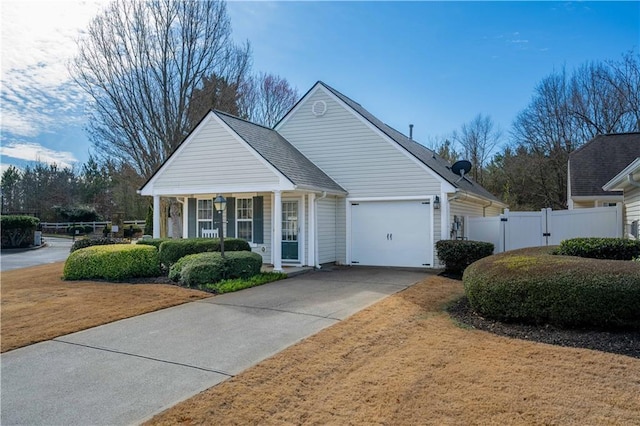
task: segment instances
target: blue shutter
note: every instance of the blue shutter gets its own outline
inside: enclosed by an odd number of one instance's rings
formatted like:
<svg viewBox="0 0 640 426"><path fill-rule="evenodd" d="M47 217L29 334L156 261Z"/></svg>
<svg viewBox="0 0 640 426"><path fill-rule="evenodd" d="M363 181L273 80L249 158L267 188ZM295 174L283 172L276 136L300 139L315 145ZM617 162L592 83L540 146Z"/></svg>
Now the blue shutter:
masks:
<svg viewBox="0 0 640 426"><path fill-rule="evenodd" d="M235 215L236 211L235 204L235 197L226 197L227 202L226 206L227 216L227 225L226 236L232 238L236 236L235 232L236 228L235 223Z"/></svg>
<svg viewBox="0 0 640 426"><path fill-rule="evenodd" d="M196 237L197 217L197 200L194 198L188 198L188 222L187 237L192 238Z"/></svg>
<svg viewBox="0 0 640 426"><path fill-rule="evenodd" d="M253 242L261 245L264 241L264 215L263 200L263 196L257 196L253 198Z"/></svg>

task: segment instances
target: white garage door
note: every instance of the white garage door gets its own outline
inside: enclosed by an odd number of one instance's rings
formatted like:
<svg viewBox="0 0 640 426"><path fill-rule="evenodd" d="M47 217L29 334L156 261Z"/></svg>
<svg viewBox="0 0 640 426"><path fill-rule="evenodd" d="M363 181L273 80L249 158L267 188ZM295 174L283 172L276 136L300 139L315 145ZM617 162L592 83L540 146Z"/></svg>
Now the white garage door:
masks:
<svg viewBox="0 0 640 426"><path fill-rule="evenodd" d="M420 267L432 266L433 252L433 245L431 231L432 226L431 207L428 201L389 201L351 202L351 263L358 265L385 266Z"/></svg>

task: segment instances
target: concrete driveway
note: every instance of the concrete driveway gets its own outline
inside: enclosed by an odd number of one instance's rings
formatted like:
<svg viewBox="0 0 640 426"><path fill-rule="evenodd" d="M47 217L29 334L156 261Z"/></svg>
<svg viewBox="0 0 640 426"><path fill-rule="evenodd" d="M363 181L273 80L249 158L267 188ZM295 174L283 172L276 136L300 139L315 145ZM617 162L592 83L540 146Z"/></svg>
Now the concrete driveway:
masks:
<svg viewBox="0 0 640 426"><path fill-rule="evenodd" d="M338 267L328 271L317 271L235 293L215 297L119 321L5 353L1 357L1 402L0 421L3 425L24 424L104 425L139 423L184 399L236 375L252 365L386 297L426 278L426 272L357 267Z"/></svg>
<svg viewBox="0 0 640 426"><path fill-rule="evenodd" d="M69 256L71 247L74 242L70 239L51 237L45 237L46 246L37 249L21 250L7 250L2 252L0 256L0 271L4 271L63 261Z"/></svg>

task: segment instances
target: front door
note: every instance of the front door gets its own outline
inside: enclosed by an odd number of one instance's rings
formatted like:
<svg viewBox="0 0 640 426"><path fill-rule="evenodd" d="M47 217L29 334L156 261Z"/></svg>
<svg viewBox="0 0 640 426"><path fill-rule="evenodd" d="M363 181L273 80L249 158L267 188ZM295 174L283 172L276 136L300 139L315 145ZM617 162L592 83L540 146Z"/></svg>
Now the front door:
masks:
<svg viewBox="0 0 640 426"><path fill-rule="evenodd" d="M299 254L298 231L299 231L298 222L299 202L296 200L282 201L282 260L287 261L299 261Z"/></svg>

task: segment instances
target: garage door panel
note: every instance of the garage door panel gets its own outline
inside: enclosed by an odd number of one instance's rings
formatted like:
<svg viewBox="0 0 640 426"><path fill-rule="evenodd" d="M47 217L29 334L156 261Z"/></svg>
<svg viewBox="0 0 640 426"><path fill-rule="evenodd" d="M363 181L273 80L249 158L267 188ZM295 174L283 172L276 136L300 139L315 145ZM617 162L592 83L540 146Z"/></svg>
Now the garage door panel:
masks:
<svg viewBox="0 0 640 426"><path fill-rule="evenodd" d="M378 201L370 202L352 203L351 212L351 228L352 262L361 265L384 266L399 266L422 267L431 264L432 254L431 229L432 225L431 214L431 205L422 201Z"/></svg>

